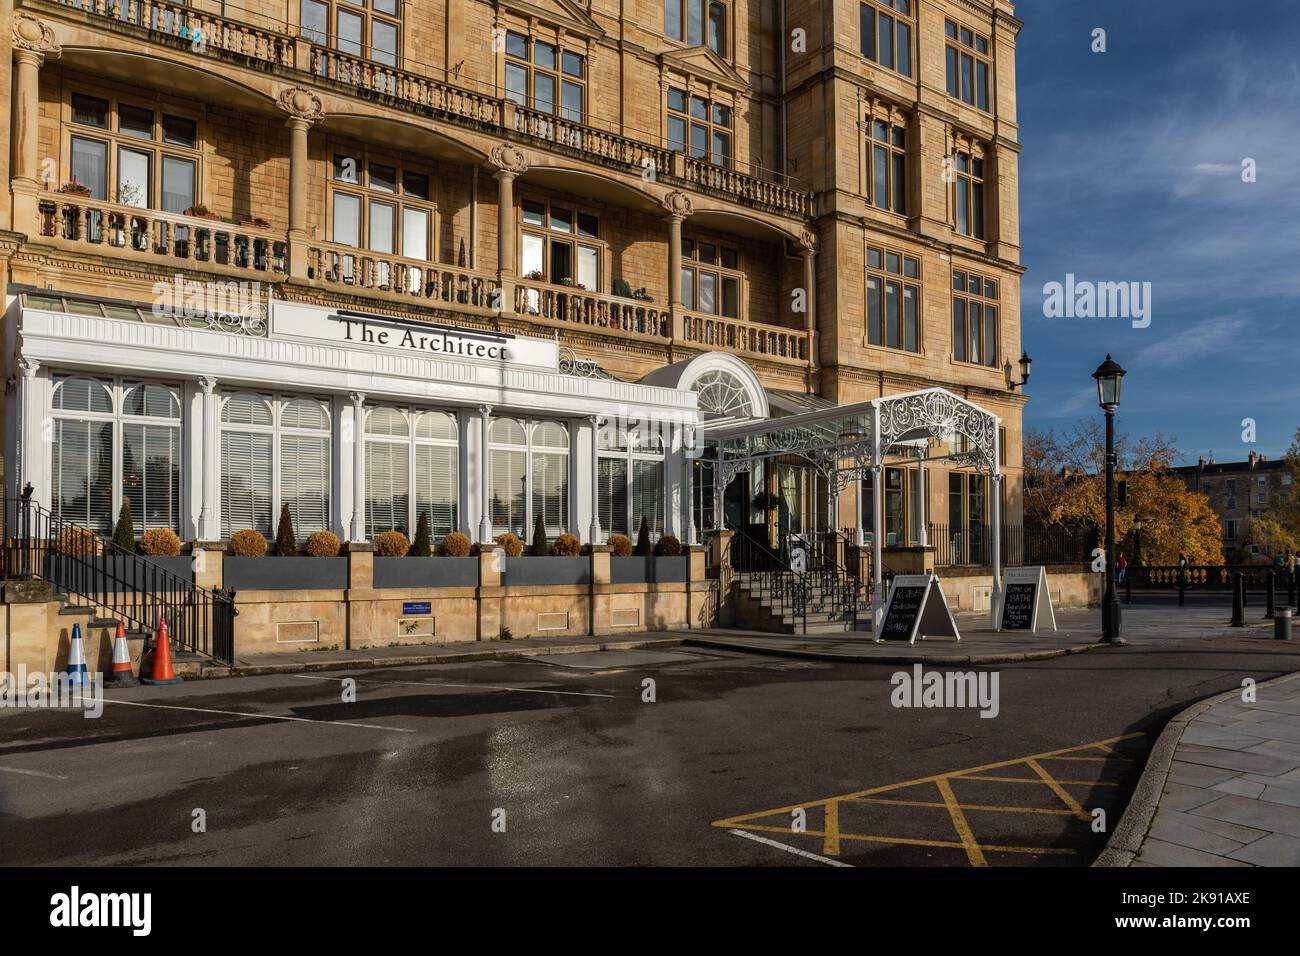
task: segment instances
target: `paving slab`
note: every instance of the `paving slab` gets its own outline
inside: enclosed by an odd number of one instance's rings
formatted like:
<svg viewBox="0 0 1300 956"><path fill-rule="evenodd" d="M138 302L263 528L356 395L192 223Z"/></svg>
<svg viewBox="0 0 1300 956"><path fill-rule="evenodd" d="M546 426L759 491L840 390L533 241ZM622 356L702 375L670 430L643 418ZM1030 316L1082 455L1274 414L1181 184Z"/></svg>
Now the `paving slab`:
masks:
<svg viewBox="0 0 1300 956"><path fill-rule="evenodd" d="M1242 702L1240 690L1234 690L1194 705L1172 719L1156 742L1132 800L1096 865L1141 866L1300 866L1300 765L1300 716L1278 708L1280 704L1300 698L1300 672L1260 684L1256 702Z"/></svg>

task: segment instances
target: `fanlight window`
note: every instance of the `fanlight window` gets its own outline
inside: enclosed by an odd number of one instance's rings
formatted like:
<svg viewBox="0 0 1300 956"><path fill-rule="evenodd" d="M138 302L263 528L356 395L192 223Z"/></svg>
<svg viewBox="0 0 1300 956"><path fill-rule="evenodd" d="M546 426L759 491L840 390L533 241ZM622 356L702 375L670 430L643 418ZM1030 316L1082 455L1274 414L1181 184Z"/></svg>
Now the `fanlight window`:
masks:
<svg viewBox="0 0 1300 956"><path fill-rule="evenodd" d="M748 387L738 377L727 371L718 369L705 372L697 379L691 389L699 394L698 404L700 409L706 416L743 418L753 416L755 411Z"/></svg>

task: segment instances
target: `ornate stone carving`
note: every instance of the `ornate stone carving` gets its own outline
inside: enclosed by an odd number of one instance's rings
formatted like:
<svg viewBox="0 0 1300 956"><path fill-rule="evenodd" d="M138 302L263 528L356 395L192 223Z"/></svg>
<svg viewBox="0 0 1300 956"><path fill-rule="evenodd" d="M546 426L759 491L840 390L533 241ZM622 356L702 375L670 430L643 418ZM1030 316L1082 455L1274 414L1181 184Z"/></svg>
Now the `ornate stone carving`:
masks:
<svg viewBox="0 0 1300 956"><path fill-rule="evenodd" d="M816 252L818 247L818 236L816 232L807 228L802 228L799 239L799 243L802 249L808 252Z"/></svg>
<svg viewBox="0 0 1300 956"><path fill-rule="evenodd" d="M529 167L527 156L522 150L510 144L498 144L492 148L489 159L492 165L502 172L517 175L523 174Z"/></svg>
<svg viewBox="0 0 1300 956"><path fill-rule="evenodd" d="M278 96L278 105L280 109L287 113L293 118L315 121L321 118L324 114L322 101L317 95L308 90L297 87L283 89Z"/></svg>
<svg viewBox="0 0 1300 956"><path fill-rule="evenodd" d="M17 12L12 22L13 45L16 49L25 50L47 55L57 56L60 52L61 48L52 30L46 23L24 12Z"/></svg>
<svg viewBox="0 0 1300 956"><path fill-rule="evenodd" d="M683 218L689 217L693 212L693 201L689 195L681 191L673 191L666 194L662 199L662 204L666 211L672 216Z"/></svg>

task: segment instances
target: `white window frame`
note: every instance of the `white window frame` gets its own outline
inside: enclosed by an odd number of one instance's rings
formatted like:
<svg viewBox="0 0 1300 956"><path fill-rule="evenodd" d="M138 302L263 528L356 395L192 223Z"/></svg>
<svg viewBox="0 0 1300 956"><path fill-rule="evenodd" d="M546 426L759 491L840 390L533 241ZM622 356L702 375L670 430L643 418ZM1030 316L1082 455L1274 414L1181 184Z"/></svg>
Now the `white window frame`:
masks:
<svg viewBox="0 0 1300 956"><path fill-rule="evenodd" d="M521 537L526 546L530 543L535 517L534 499L536 492L534 481L534 469L538 456L549 455L560 456L564 458L565 493L562 499L563 514L561 524L556 526L546 525L548 539L570 531L574 516L569 501L572 491L573 433L567 422L553 419L532 419L509 415L492 418L489 428L488 455L490 477L495 478L491 465L494 451L524 453L524 518ZM550 423L559 427L565 435L565 446L538 445L535 440L537 430ZM497 427L507 421L512 421L524 430L524 444L499 441L494 437ZM520 534L516 529L497 524L495 515L491 514L491 481L489 481L489 498L488 507L493 536L508 532Z"/></svg>
<svg viewBox="0 0 1300 956"><path fill-rule="evenodd" d="M125 425L134 424L173 429L176 433L176 457L177 480L173 522L169 524L151 524L147 522L147 504L138 514L132 509L132 519L137 534L151 528L166 527L181 535L185 504L184 408L181 389L178 385L152 380L118 377L103 377L75 372L55 372L52 378L50 405L50 418L55 421L110 423L112 444L110 512L105 530L91 528L99 533L111 534L125 497L123 483L123 457L125 450ZM76 411L57 409L55 403L59 388L69 380L88 380L107 390L111 408L109 412ZM126 414L125 400L128 393L137 386L154 386L167 389L176 404L176 417L164 417ZM53 439L50 443L50 501L53 509L56 468ZM83 526L87 519L78 515L66 519Z"/></svg>
<svg viewBox="0 0 1300 956"><path fill-rule="evenodd" d="M612 517L612 503L608 515L611 519L607 524L602 489L595 489L594 502L605 534L624 533L635 540L639 532L641 515L635 514L636 463L653 463L659 466L660 501L657 522L647 523L651 540L656 540L665 533L668 508L667 456L662 438L651 428L646 435L635 426L631 429L621 429L617 432L601 428L597 433L597 440L601 445L598 451L598 458L624 462L625 468L624 478L625 520L626 532L614 531Z"/></svg>
<svg viewBox="0 0 1300 956"><path fill-rule="evenodd" d="M425 447L449 449L453 452L451 498L453 510L451 525L445 530L435 526L430 513L431 541L436 543L448 534L460 530L461 519L459 467L461 458L459 413L454 410L434 407L406 406L389 403L379 403L365 407L365 446L368 456L371 445L388 444L407 446L407 507L406 526L393 529L401 531L413 541L419 518L418 492L419 468L419 449ZM371 414L381 409L396 411L401 415L406 425L406 436L395 436L372 433L369 428ZM427 414L446 416L451 426L452 438L426 438L418 436L418 423ZM369 495L367 491L366 536L372 540L376 528L369 511ZM368 490L371 479L367 456L365 480Z"/></svg>
<svg viewBox="0 0 1300 956"><path fill-rule="evenodd" d="M232 525L225 504L224 484L225 472L224 435L228 432L267 435L271 437L271 497L269 530L261 533L272 539L276 533L281 507L282 437L323 437L326 441L325 467L331 470L334 450L332 402L328 399L306 394L265 392L257 389L231 389L222 391L219 401L218 470L218 494L221 500L221 522L223 539L241 529ZM232 423L225 422L227 402L240 395L250 395L270 404L271 425ZM283 425L284 407L299 399L321 404L326 424L325 429L307 429ZM325 506L326 522L323 530L334 530L335 501L332 471L327 471L325 478L326 499ZM299 516L293 515L295 535L302 536L305 529L300 526Z"/></svg>

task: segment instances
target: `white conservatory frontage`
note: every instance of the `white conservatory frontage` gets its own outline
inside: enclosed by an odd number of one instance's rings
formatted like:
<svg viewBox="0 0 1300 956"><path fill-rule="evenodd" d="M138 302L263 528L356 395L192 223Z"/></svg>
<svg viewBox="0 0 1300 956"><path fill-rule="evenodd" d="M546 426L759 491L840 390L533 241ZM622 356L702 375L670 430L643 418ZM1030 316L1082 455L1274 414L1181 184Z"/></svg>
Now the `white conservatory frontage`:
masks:
<svg viewBox="0 0 1300 956"><path fill-rule="evenodd" d="M539 517L549 538L568 531L585 543L602 543L615 533L635 538L643 519L652 537L672 534L690 546L711 530L760 528L775 543L789 535L841 530L869 554L878 608L887 534L884 476L899 465L913 469L916 536L926 546L925 462L939 459L982 475L989 486L994 605L1000 589L1000 423L997 416L944 389L934 388L837 407L819 397L765 389L751 368L735 355L714 351L655 370L639 382L620 382L555 341L284 301L241 313L171 317L141 305L30 288L12 288L6 417L6 495L15 496L30 483L36 500L63 518L108 536L123 502L130 505L136 531L165 526L189 542L217 542L246 527L273 538L278 514L287 505L298 536L329 529L345 542L365 542L390 529L412 536L421 515L428 516L435 540L455 530L483 544L508 531L528 540Z"/></svg>

